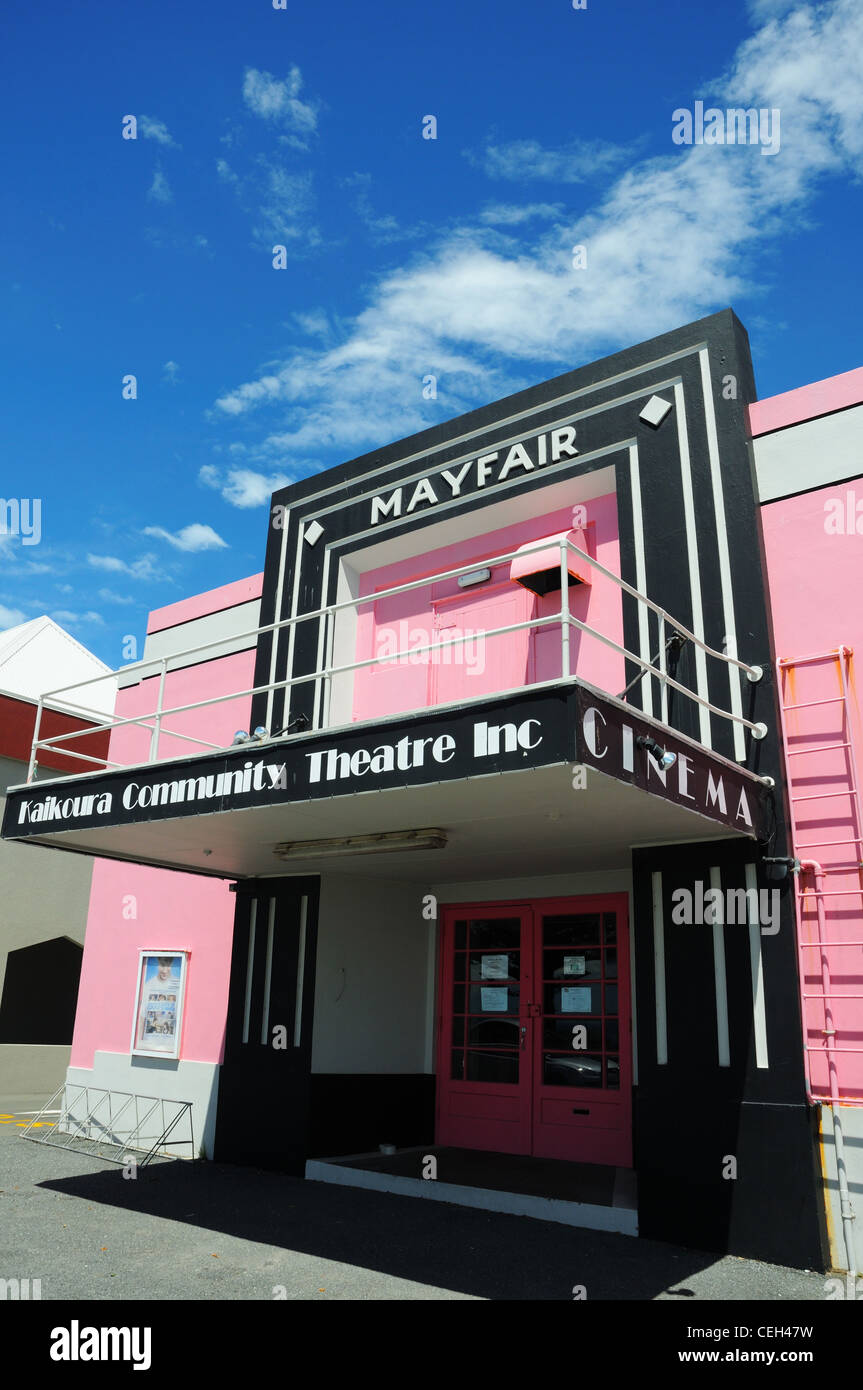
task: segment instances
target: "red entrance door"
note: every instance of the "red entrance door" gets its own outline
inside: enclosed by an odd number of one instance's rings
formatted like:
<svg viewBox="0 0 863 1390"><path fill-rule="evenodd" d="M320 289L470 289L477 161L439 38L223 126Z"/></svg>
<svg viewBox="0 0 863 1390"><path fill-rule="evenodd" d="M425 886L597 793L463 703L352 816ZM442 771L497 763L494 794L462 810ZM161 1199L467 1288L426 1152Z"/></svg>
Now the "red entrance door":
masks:
<svg viewBox="0 0 863 1390"><path fill-rule="evenodd" d="M614 894L585 898L543 900L531 903L468 905L445 908L442 923L438 1067L438 1143L447 1145L631 1167L631 1043L627 895Z"/></svg>

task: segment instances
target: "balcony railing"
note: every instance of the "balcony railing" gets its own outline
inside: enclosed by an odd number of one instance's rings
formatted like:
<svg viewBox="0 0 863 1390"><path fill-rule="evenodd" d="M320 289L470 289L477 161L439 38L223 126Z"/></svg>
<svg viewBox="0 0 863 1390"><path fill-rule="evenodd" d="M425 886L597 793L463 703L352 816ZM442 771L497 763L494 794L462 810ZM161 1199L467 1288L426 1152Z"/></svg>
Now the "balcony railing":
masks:
<svg viewBox="0 0 863 1390"><path fill-rule="evenodd" d="M338 615L475 571L480 566L493 570L519 556L550 549L547 539L495 557L472 562L364 596L352 598L173 653L128 664L114 673L128 688L130 675L159 677L155 708L151 713L124 717L95 715L98 721L81 730L39 739L43 708L88 717L85 707L62 699L63 694L111 678L103 675L45 692L39 701L27 781L33 781L40 750L63 746L63 756L108 769L140 764L122 763L73 751L67 744L100 731L135 726L150 730L148 762L158 762L160 740L165 735L211 751L224 751L226 746L164 725L167 718L230 701L292 689L316 681L323 697L316 703L310 731L338 727L329 723L333 679L364 669L443 651L475 639L472 632L362 660L335 665L332 660ZM660 720L668 723L668 689L674 690L709 713L749 731L758 740L768 732L765 724L748 720L741 714L737 670L753 683L761 679L764 669L712 648L656 603L565 537L560 540L561 606L556 613L482 631L484 639L557 625L560 631L561 675L553 681L532 683L531 690L572 678L570 640L573 628L591 637L638 667L641 673L627 687L656 678L660 688ZM224 649L228 639L235 652L237 642L272 634L316 620L324 624L323 643L324 663L313 671L182 704L165 707L165 689L169 666L188 664L188 658ZM658 631L658 665L571 614L570 603L571 578L567 563L568 550L656 616ZM667 669L668 638L676 633L728 668L732 709L725 710L671 676ZM494 692L503 695L526 689L523 684ZM285 739L307 736L308 728L301 733L279 735ZM403 710L403 714L423 711Z"/></svg>

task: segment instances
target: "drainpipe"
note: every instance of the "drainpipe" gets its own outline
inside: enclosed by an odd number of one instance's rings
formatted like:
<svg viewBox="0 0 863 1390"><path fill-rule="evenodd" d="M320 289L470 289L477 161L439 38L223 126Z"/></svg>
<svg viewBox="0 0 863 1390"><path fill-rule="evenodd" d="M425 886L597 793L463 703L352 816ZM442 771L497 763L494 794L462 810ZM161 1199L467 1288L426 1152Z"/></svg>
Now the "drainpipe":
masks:
<svg viewBox="0 0 863 1390"><path fill-rule="evenodd" d="M856 1279L857 1270L853 1224L855 1218L850 1198L844 1152L844 1141L841 1124L839 1088L835 1049L835 1031L830 1000L831 979L828 953L824 945L825 931L823 898L824 884L824 870L819 862L812 860L800 860L800 872L810 872L814 875L817 918L817 941L820 948L822 989L824 997L825 1022L823 1031L826 1042L830 1095L830 1102L840 1201L840 1206L848 1272L852 1280ZM805 1047L805 1017L804 1013L804 1054L807 1097L811 1104L820 1104L812 1095L809 1068L809 1054ZM801 972L805 968L801 960ZM798 893L798 908L801 899Z"/></svg>

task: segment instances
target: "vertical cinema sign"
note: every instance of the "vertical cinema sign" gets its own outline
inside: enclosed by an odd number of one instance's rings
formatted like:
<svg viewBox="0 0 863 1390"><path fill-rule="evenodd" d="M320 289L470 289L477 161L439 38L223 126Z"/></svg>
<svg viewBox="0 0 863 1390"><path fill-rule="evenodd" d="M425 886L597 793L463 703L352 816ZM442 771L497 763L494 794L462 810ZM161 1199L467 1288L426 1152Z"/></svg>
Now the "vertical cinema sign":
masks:
<svg viewBox="0 0 863 1390"><path fill-rule="evenodd" d="M642 720L597 697L593 692L579 688L577 702L577 758L581 763L681 806L686 806L731 828L753 836L762 832L764 817L763 797L759 783L723 759L673 737ZM664 769L653 754L638 743L641 738L656 739L665 750L675 755L674 765Z"/></svg>

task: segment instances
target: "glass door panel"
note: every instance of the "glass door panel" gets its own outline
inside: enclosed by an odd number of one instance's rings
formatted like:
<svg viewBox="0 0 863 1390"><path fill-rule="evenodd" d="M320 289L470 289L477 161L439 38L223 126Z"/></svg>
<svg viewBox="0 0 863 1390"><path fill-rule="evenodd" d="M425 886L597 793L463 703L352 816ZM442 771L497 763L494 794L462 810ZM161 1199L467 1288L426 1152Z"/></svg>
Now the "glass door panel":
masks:
<svg viewBox="0 0 863 1390"><path fill-rule="evenodd" d="M520 905L512 908L454 909L445 914L442 926L442 993L441 1042L438 1084L438 1134L440 1143L518 1153L529 1153L530 1131L531 1042L525 991L532 975L532 936L529 910Z"/></svg>

